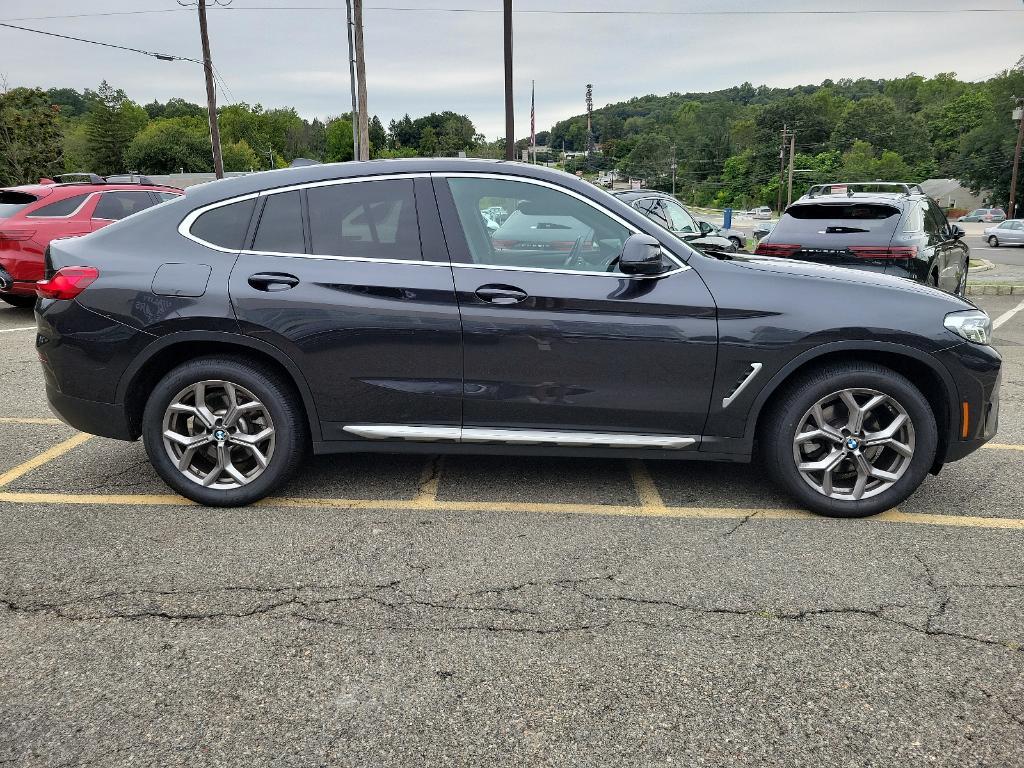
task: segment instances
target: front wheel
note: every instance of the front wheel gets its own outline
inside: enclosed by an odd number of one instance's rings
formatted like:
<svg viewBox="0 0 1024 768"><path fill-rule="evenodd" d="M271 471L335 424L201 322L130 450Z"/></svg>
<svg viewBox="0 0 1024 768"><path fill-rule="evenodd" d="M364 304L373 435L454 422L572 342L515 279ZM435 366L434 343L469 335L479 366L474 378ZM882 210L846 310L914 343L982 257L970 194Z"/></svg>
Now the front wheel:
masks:
<svg viewBox="0 0 1024 768"><path fill-rule="evenodd" d="M988 238L988 242L991 247L996 248L1000 245L999 241L997 237L993 235Z"/></svg>
<svg viewBox="0 0 1024 768"><path fill-rule="evenodd" d="M743 244L739 237L732 236L728 238L738 252L742 250Z"/></svg>
<svg viewBox="0 0 1024 768"><path fill-rule="evenodd" d="M762 432L763 457L775 481L810 510L826 516L848 518L873 515L898 505L920 486L934 461L938 439L934 414L921 392L905 377L885 367L867 363L832 364L805 375L779 394Z"/></svg>
<svg viewBox="0 0 1024 768"><path fill-rule="evenodd" d="M307 444L307 427L297 394L278 374L248 360L227 357L195 359L176 367L157 384L148 400L143 417L143 438L150 461L163 480L181 495L203 504L213 506L240 506L259 500L281 485L296 469L304 455Z"/></svg>

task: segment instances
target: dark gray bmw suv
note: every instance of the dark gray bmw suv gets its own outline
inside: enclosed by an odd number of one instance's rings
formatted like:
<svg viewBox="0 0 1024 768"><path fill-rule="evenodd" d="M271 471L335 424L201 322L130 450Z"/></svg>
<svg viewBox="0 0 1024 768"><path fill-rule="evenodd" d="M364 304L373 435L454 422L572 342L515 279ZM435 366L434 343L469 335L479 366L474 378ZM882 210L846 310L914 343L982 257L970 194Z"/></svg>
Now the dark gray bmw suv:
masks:
<svg viewBox="0 0 1024 768"><path fill-rule="evenodd" d="M771 475L803 505L823 514L849 517L873 514L901 502L932 472L976 449L996 433L1000 355L989 345L990 319L966 300L897 278L781 259L699 252L616 198L571 176L536 166L500 162L422 159L312 166L261 173L191 188L186 195L79 239L53 242L47 256L47 278L39 284L37 345L51 405L69 424L88 432L129 441L142 437L156 470L177 492L208 505L241 505L266 496L298 466L306 452L455 452L617 456L745 462L758 453ZM483 212L497 205L526 225L493 229Z"/></svg>

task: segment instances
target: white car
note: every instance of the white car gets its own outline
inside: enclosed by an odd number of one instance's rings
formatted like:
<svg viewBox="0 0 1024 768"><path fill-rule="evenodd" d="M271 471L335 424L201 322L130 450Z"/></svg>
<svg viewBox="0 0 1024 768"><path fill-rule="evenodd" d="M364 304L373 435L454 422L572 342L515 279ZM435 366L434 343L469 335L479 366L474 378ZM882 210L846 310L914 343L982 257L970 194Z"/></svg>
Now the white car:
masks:
<svg viewBox="0 0 1024 768"><path fill-rule="evenodd" d="M752 210L752 217L756 219L772 219L772 209L768 206L761 206Z"/></svg>
<svg viewBox="0 0 1024 768"><path fill-rule="evenodd" d="M989 227L984 230L984 238L991 247L996 247L1013 244L1020 245L1024 245L1024 219L1008 219L996 226Z"/></svg>

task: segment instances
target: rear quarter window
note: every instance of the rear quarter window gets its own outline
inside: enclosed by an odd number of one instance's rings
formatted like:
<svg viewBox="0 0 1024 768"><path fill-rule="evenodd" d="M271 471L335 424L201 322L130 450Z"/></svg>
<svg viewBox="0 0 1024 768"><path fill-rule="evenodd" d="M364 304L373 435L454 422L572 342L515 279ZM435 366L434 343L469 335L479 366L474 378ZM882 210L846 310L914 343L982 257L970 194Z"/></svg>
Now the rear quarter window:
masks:
<svg viewBox="0 0 1024 768"><path fill-rule="evenodd" d="M27 214L27 217L33 218L40 217L63 217L68 216L76 211L85 201L91 193L84 193L86 194L75 195L40 207Z"/></svg>
<svg viewBox="0 0 1024 768"><path fill-rule="evenodd" d="M250 198L214 208L200 215L193 223L189 231L191 235L210 244L231 250L239 250L243 248L245 238L256 202L256 198Z"/></svg>
<svg viewBox="0 0 1024 768"><path fill-rule="evenodd" d="M38 199L36 196L26 193L10 190L0 190L0 218L6 218L11 217Z"/></svg>

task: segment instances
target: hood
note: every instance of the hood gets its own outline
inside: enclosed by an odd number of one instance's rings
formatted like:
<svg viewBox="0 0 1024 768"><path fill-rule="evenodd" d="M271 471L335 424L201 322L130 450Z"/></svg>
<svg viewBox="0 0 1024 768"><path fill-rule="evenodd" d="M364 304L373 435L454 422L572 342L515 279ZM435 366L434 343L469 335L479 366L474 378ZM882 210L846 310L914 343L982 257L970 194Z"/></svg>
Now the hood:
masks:
<svg viewBox="0 0 1024 768"><path fill-rule="evenodd" d="M874 272L789 259L754 255L737 254L732 256L731 262L741 267L783 274L865 285L946 299L964 308L975 306L969 302L940 290L900 277Z"/></svg>

